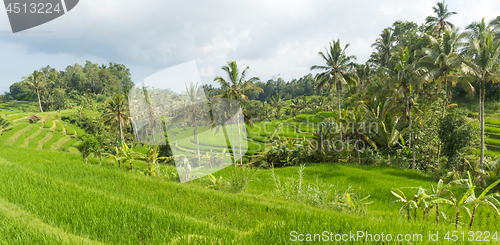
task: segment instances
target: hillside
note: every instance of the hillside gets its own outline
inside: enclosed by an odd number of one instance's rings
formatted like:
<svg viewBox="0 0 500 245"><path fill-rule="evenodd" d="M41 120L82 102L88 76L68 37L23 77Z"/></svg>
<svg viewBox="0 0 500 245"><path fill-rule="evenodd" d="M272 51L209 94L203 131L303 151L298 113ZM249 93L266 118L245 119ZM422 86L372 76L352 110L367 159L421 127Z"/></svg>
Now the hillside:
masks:
<svg viewBox="0 0 500 245"><path fill-rule="evenodd" d="M350 185L355 192L366 195L370 194L373 202L365 211L352 213L344 210L320 209L291 200L273 197L274 184L270 170L257 170L255 178L242 193L234 194L206 189L203 180L184 184L162 178L154 178L143 175L140 171L130 172L112 167L110 161L99 168L95 160L88 164L83 163L79 154L42 151L5 146L0 149L0 241L6 244L173 244L228 243L232 241L239 244L282 244L290 241L289 232L294 231L301 233L318 233L323 231L342 232L361 230L373 233L423 233L438 229L431 221L417 223L409 222L397 215L398 205L387 206L394 199L390 191L390 186L417 186L430 187L431 183L424 175L408 170L402 170L380 167L360 167L345 165L312 165L305 168L304 185L318 181L319 186L330 186L342 191ZM296 176L298 167L275 169L276 174L282 178ZM229 177L236 172L233 166L219 173ZM488 230L499 229L498 223L489 223ZM137 162L138 169L146 169L144 163ZM445 231L449 226L440 226L440 230Z"/></svg>

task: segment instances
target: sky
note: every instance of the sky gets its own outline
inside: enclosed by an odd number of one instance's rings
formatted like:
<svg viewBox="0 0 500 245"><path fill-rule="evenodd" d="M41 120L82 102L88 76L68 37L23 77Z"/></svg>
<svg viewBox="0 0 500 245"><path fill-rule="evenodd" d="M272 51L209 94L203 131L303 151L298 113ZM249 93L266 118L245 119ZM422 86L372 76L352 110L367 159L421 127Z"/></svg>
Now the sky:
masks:
<svg viewBox="0 0 500 245"><path fill-rule="evenodd" d="M339 39L342 45L349 43L347 54L357 56L357 63L364 63L373 51L371 45L384 29L398 20L423 23L426 16L434 15L432 8L438 1L432 0L411 1L403 0L358 1L318 0L288 1L280 0L224 1L220 0L205 1L138 0L82 0L73 10L50 22L22 32L12 33L6 11L0 11L0 93L7 91L12 83L20 81L35 70L48 65L59 70L76 63L84 64L86 60L99 64L118 63L125 64L131 71L133 82L138 83L147 77L164 69L195 60L203 84L213 84L215 76L225 76L221 68L230 60L235 60L241 70L249 66L249 77L258 77L263 81L280 76L286 81L309 74L311 65L320 65L324 63L317 53L324 50L330 41ZM500 15L500 0L457 1L446 1L449 10L458 12L448 20L463 30L470 23L484 18L488 21Z"/></svg>

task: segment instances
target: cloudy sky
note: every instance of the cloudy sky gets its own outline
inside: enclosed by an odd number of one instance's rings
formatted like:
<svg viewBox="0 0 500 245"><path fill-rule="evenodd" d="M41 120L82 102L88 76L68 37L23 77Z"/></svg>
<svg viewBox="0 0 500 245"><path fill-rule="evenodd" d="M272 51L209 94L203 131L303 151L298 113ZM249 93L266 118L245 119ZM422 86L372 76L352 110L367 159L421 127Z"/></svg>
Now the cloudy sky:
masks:
<svg viewBox="0 0 500 245"><path fill-rule="evenodd" d="M71 64L77 63L84 64L86 59L99 64L114 62L124 64L131 69L133 81L138 82L155 72L195 59L203 83L211 83L215 76L224 75L220 69L229 60L235 60L241 67L250 66L250 76L257 76L265 81L278 75L287 81L307 74L312 65L323 63L317 54L333 39L340 39L342 45L349 42L348 54L356 55L359 63L365 63L372 51L371 45L384 28L390 26L395 20L405 20L423 23L426 16L433 15L432 7L436 4L435 0L410 1L406 0L357 1L321 0L286 1L282 0L225 1L217 0L207 1L125 0L82 0L75 8L60 18L23 32L12 34L6 11L0 11L0 94L8 90L9 85L43 66L49 65L60 70ZM500 14L500 0L478 0L474 1L458 0L447 2L449 10L459 12L449 20L462 29L468 24L484 17L488 21Z"/></svg>

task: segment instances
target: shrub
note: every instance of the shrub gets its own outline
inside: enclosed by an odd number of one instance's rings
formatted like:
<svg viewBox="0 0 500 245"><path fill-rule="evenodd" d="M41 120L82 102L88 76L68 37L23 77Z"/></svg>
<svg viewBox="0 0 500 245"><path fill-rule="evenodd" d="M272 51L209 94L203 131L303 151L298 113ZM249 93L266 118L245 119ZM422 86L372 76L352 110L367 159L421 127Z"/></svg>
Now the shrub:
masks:
<svg viewBox="0 0 500 245"><path fill-rule="evenodd" d="M448 166L450 166L450 161L457 153L461 149L467 147L472 147L476 145L478 141L479 131L479 126L477 122L472 122L467 119L467 115L468 111L461 109L455 109L448 113L440 122L438 133L440 139L443 144L442 147L443 154L449 158Z"/></svg>

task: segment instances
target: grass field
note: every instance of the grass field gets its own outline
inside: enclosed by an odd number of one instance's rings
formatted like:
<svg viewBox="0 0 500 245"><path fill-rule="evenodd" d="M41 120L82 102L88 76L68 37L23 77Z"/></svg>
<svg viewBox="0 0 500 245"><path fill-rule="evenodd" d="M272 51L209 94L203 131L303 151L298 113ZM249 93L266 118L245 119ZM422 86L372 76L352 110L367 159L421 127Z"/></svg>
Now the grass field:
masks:
<svg viewBox="0 0 500 245"><path fill-rule="evenodd" d="M251 244L279 244L290 243L290 232L309 233L320 233L324 230L339 233L360 230L374 234L385 233L418 233L426 235L429 231L444 232L453 228L445 223L438 227L431 221L409 222L397 215L398 205L387 205L394 199L389 187L414 186L430 187L433 183L425 176L417 172L380 167L365 167L333 164L311 165L305 168L304 185L320 183L342 190L351 186L356 193L371 196L370 200L374 202L363 212L356 214L339 210L319 209L296 200L283 200L274 195L274 184L270 170L258 170L255 175L258 180L251 182L243 193L235 194L206 189L202 180L186 184L146 176L137 171L120 170L105 161L103 167L94 166L97 160L91 159L90 164L83 164L80 154L35 151L7 146L0 148L0 240L6 244L204 244L222 243ZM283 181L297 174L297 166L274 170ZM487 227L486 215L477 218L483 225L482 230L498 230L500 225L492 220ZM233 166L215 174L228 177L237 172ZM145 163L136 162L137 169L146 169Z"/></svg>

